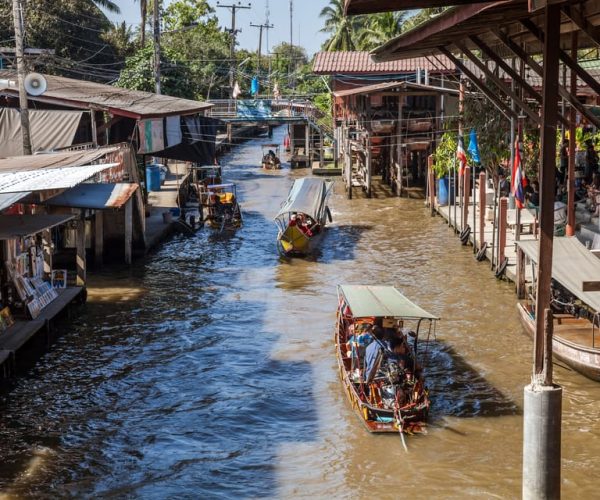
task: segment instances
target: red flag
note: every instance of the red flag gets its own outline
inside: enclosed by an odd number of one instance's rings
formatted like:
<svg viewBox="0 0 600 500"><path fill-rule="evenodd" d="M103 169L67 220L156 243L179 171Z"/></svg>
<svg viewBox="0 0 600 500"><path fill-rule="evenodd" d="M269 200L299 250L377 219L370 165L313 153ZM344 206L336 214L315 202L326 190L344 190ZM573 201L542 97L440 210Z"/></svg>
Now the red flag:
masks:
<svg viewBox="0 0 600 500"><path fill-rule="evenodd" d="M524 208L525 200L524 188L526 184L526 180L523 174L522 164L521 160L519 144L517 139L515 146L515 150L514 161L511 178L511 191L515 199L516 206L520 209Z"/></svg>
<svg viewBox="0 0 600 500"><path fill-rule="evenodd" d="M464 148L464 144L463 137L459 135L458 141L457 152L456 154L459 161L460 166L459 167L459 175L463 175L464 169L466 167L467 163L467 159L466 154Z"/></svg>

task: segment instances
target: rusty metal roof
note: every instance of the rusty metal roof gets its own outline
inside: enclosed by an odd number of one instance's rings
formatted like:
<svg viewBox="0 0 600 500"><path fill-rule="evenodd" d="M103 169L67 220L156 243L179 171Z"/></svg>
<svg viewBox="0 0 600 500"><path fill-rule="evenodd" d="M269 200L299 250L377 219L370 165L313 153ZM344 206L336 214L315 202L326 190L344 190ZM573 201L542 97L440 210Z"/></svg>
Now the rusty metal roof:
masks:
<svg viewBox="0 0 600 500"><path fill-rule="evenodd" d="M48 85L46 92L40 96L27 96L31 100L46 102L81 109L92 109L108 111L113 115L127 117L136 119L177 115L188 115L202 112L212 106L208 103L145 92L126 89L98 83L50 75L44 75ZM0 70L0 79L17 80L16 70ZM15 88L3 88L0 92L17 96L19 91Z"/></svg>
<svg viewBox="0 0 600 500"><path fill-rule="evenodd" d="M342 97L360 94L370 94L387 90L397 89L412 90L417 90L427 92L447 93L458 94L458 90L450 88L445 88L402 81L397 81L395 82L389 82L359 87L357 88L334 92L333 95L336 97Z"/></svg>
<svg viewBox="0 0 600 500"><path fill-rule="evenodd" d="M120 150L118 145L85 150L59 152L0 158L0 173L43 169L44 168L52 168L71 167L85 165L97 160L107 154Z"/></svg>
<svg viewBox="0 0 600 500"><path fill-rule="evenodd" d="M398 59L387 62L375 62L371 57L371 53L364 51L338 51L336 52L318 52L315 56L313 64L313 72L317 74L327 75L338 74L389 74L410 73L414 72L418 69L425 69L431 72L455 72L455 66L445 56L438 56L439 61L435 60L431 61L426 57L422 57ZM443 63L443 68L439 64Z"/></svg>
<svg viewBox="0 0 600 500"><path fill-rule="evenodd" d="M32 235L42 231L65 223L74 218L75 216L71 214L54 215L46 214L38 214L36 215L0 215L0 240L4 240L19 237Z"/></svg>
<svg viewBox="0 0 600 500"><path fill-rule="evenodd" d="M77 208L97 209L120 208L130 199L139 186L135 183L84 183L76 186L46 201L47 205Z"/></svg>
<svg viewBox="0 0 600 500"><path fill-rule="evenodd" d="M449 5L454 5L478 3L478 0L453 0L449 2L446 0L345 0L345 11L346 15L367 14L392 11L419 9L434 7L441 7Z"/></svg>

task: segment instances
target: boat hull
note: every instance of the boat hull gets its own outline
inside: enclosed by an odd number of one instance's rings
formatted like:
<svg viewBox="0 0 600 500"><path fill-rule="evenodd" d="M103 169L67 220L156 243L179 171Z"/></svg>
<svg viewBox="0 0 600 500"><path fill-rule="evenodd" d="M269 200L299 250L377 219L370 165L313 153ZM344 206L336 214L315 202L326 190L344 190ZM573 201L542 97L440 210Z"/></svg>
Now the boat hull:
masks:
<svg viewBox="0 0 600 500"><path fill-rule="evenodd" d="M278 246L281 254L290 257L297 256L301 257L310 255L317 249L322 239L325 228L321 229L318 233L310 237L307 236L296 227L292 226L293 227L288 226L285 230L278 235Z"/></svg>
<svg viewBox="0 0 600 500"><path fill-rule="evenodd" d="M555 332L553 336L552 347L553 353L556 358L580 373L589 378L596 381L600 381L600 349L579 344L564 338ZM522 324L527 333L532 339L535 337L536 327L535 321L523 303L519 303L518 308ZM592 326L589 322L589 335L592 339Z"/></svg>

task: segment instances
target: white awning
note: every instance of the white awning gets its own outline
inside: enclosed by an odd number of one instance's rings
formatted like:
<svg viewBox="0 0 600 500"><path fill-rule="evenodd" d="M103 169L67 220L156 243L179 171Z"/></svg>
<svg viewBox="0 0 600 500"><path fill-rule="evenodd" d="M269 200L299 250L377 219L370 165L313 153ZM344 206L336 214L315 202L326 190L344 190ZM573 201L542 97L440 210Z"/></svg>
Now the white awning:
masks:
<svg viewBox="0 0 600 500"><path fill-rule="evenodd" d="M66 189L71 188L85 181L101 171L118 166L117 162L107 164L87 165L78 167L56 168L0 173L0 194L33 191L41 191L57 189Z"/></svg>

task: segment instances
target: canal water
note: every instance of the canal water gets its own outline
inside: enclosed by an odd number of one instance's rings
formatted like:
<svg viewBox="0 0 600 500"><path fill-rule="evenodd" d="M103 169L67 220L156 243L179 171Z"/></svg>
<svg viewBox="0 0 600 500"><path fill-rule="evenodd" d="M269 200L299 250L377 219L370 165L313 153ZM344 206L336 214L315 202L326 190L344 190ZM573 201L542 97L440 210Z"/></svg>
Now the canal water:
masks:
<svg viewBox="0 0 600 500"><path fill-rule="evenodd" d="M65 329L58 343L0 399L0 491L5 497L106 496L158 498L263 498L267 497L334 498L516 498L521 489L522 389L529 379L532 345L518 322L512 285L496 281L487 263L476 263L470 248L463 247L440 218L429 216L421 201L394 198L346 199L339 177L330 203L334 221L322 242L322 252L312 260L280 260L275 248L276 228L272 221L294 178L307 174L304 170L265 172L259 168L260 139L244 143L222 161L226 178L237 182L245 218L244 227L232 236L218 236L205 229L194 237L174 237L151 256L126 270L96 275L89 290L89 302ZM350 407L339 382L332 341L338 283L394 285L419 304L442 318L430 347L427 375L433 403L428 436L408 436L406 453L398 435L369 435ZM600 463L600 385L558 366L555 376L563 387L563 497L597 497L594 479ZM282 142L283 130L277 130L275 140Z"/></svg>

